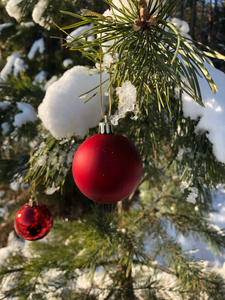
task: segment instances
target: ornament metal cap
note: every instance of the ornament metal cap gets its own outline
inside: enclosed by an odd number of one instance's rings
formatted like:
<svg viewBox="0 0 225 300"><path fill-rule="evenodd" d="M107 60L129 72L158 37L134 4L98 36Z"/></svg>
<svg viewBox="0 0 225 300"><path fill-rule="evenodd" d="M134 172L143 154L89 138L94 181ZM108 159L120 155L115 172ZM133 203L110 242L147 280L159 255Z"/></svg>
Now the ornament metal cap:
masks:
<svg viewBox="0 0 225 300"><path fill-rule="evenodd" d="M105 121L100 123L99 124L99 133L102 134L111 134L113 133L113 129L112 125L108 119L109 118L105 115L104 117Z"/></svg>
<svg viewBox="0 0 225 300"><path fill-rule="evenodd" d="M30 199L29 200L29 204L31 207L39 205L38 204L38 202L36 198L32 195Z"/></svg>

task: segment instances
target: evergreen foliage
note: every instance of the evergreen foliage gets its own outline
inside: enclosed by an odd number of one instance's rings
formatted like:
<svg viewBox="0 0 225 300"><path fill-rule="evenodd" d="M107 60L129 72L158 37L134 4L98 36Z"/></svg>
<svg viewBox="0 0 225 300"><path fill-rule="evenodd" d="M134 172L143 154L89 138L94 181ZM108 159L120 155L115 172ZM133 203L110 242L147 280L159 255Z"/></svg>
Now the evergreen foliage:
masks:
<svg viewBox="0 0 225 300"><path fill-rule="evenodd" d="M126 80L131 81L138 89L137 98L140 105L144 102L149 102L149 98L157 96L159 111L162 107L166 107L170 110L169 103L171 87L173 84L179 88L180 100L183 90L187 93L196 101L202 105L201 93L196 75L200 74L205 77L212 90L216 93L216 87L214 82L206 68L204 62L212 63L206 56L223 59L224 57L212 49L205 47L207 51L201 51L194 45L192 41L182 36L172 24L166 21L172 14L177 5L177 1L153 2L149 1L148 14L145 24L137 26L134 21L138 20L140 6L137 1L132 2L128 1L127 7L121 3L122 8L118 9L112 2L108 2L112 10L112 17L96 16L89 12L84 11L84 16L80 16L67 12L63 13L76 17L80 17L82 21L66 27L62 27L61 30L65 30L93 22L94 26L79 35L70 42L65 44L73 50L79 50L93 61L99 61L99 51L95 52L94 47L102 44L107 48L106 52L118 54L118 62L115 64L110 85L120 86ZM90 44L86 42L87 38L93 34L98 37ZM88 45L91 51L85 51Z"/></svg>
<svg viewBox="0 0 225 300"><path fill-rule="evenodd" d="M224 255L225 243L225 228L219 231L209 219L209 214L213 212L211 191L224 182L225 174L224 164L218 161L213 152L213 148L205 133L197 134L195 130L198 122L184 116L182 109L182 93L187 92L198 104L203 105L197 74L206 78L212 90L216 92L216 87L204 63L211 63L209 57L225 58L206 46L203 51L199 49L200 44L182 36L167 19L174 14L178 1L149 1L147 18L141 23L140 2L127 0L128 8L120 0L121 8L117 8L113 1L105 1L113 12L111 17L104 17L102 1L97 1L97 12L91 11L93 4L85 1L48 1L48 6L43 15L46 27L52 19L63 32L91 23L95 25L64 45L73 52L61 47L64 39L63 34L58 40L49 37L60 35L58 28L47 29L40 27L37 38L43 37L50 50L48 55L38 55L31 64L26 57L31 44L23 46L23 56L29 67L17 76L10 75L1 83L0 98L9 105L0 114L0 124L11 120L9 132L1 136L0 158L1 162L0 181L9 181L16 174L22 173L26 181L35 182L39 191L49 187L60 188L62 199L68 193L79 211L79 198L83 197L78 190L71 189L71 159L77 148L83 140L76 136L58 140L42 127L40 120L25 124L19 128L13 126L13 117L18 111L17 102L31 104L36 110L45 94L45 83L35 82L35 75L45 67L49 80L54 74L59 76L63 73L62 62L65 56L70 56L75 64L102 64L102 51L118 58L106 71L110 76L106 86L111 91L115 100L111 110L116 111L119 100L115 92L117 87L127 80L137 87L138 120L131 120L132 112L119 122L117 133L124 135L136 145L143 159L143 178L136 192L120 203L107 205L83 201L88 204L86 210L65 219L66 203L54 223L53 229L44 241L29 244L31 248L12 253L0 267L0 281L2 286L8 286L0 294L1 299L17 298L26 299L144 299L223 299L225 294L224 279L204 263L183 249L176 237L182 236L203 239L214 253ZM20 2L21 17L28 21L38 0ZM28 35L33 33L34 27L13 36L6 42L12 45L12 53L18 45L22 35L29 43ZM11 29L18 33L18 26L22 32L23 27L18 22ZM82 279L87 282L86 287L81 288L78 283ZM91 128L88 137L97 132L97 128ZM186 201L192 191L195 201ZM29 160L30 148L34 148L34 156ZM88 37L95 35L95 40L89 43ZM52 196L53 201L59 201L58 196ZM175 93L178 86L179 98ZM36 141L33 147L29 141ZM72 25L63 25L71 21ZM92 101L92 92L88 101ZM15 168L9 167L10 162Z"/></svg>

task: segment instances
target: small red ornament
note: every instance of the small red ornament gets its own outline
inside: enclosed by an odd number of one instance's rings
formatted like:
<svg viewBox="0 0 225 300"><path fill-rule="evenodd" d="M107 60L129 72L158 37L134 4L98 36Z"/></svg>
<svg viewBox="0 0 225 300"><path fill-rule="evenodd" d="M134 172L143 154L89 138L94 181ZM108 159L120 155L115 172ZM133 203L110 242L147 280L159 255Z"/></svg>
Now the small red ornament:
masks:
<svg viewBox="0 0 225 300"><path fill-rule="evenodd" d="M142 159L137 149L128 139L121 135L111 133L110 126L106 118L106 122L100 124L100 131L102 132L91 137L82 143L76 152L73 160L72 171L76 185L85 196L94 201L104 203L113 203L124 199L134 192L140 181L142 174Z"/></svg>
<svg viewBox="0 0 225 300"><path fill-rule="evenodd" d="M21 207L17 213L14 222L14 227L18 235L24 239L34 241L42 238L48 234L51 228L53 223L53 219L51 213L48 208L44 205L39 203L37 205L35 201L32 204L28 203Z"/></svg>

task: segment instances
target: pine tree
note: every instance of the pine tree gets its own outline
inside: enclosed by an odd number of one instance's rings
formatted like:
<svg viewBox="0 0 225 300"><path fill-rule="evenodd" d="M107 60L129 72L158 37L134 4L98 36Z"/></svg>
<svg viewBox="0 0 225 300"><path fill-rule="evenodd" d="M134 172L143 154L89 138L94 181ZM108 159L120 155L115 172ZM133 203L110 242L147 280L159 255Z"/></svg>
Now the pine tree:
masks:
<svg viewBox="0 0 225 300"><path fill-rule="evenodd" d="M183 249L177 238L180 234L185 237L192 236L203 239L215 253L223 254L225 245L224 230L218 230L209 219L209 214L214 211L211 191L224 182L225 174L224 161L207 131L198 132L200 118L193 119L185 113L183 98L187 97L201 107L205 105L200 83L202 76L214 93L218 90L208 70L213 66L209 58L225 59L221 54L183 35L169 19L174 14L179 1L126 1L105 1L110 9L103 15L102 2L97 1L98 7L82 1L49 3L43 15L45 22L41 26L49 26L48 22L54 20L55 26L52 33L42 27L39 39L42 35L50 50L57 46L58 51L53 50L47 55L37 56L38 64L28 63L27 54L31 46L27 45L29 31L13 35L7 43L19 46L18 38L24 37L23 58L28 66L17 76L10 75L2 81L2 108L1 123L7 122L18 110L17 102L29 104L38 109L41 120L45 118L45 108L39 106L44 96L43 83L35 82L35 75L44 68L50 77L63 74L61 61L68 56L77 64L90 65L79 69L94 82L98 76L101 82L89 90L84 90L80 100L84 97L88 105L98 96L104 103L105 94L109 94L108 110L101 105L103 116L109 114L118 134L124 135L135 144L142 157L143 165L143 175L138 189L126 199L117 203L103 204L86 199L75 186L71 172L71 155L85 139L98 132L97 127L91 126L83 136L75 131L72 135L58 136L36 119L34 123L23 124L23 128L14 125L12 117L9 132L2 135L1 162L1 172L4 177L3 163L9 164L13 157L15 166L8 177L18 172L23 172L24 181L37 186L39 201L43 196L43 190L47 188L60 191L65 203L57 214L52 231L43 241L30 243L30 250L13 252L0 267L0 281L4 288L1 292L2 299L13 297L22 299L224 299L224 278ZM37 2L31 1L19 3L21 18L28 21ZM72 30L82 27L86 30L68 40ZM29 158L30 147L29 140L35 140L33 155ZM69 213L70 219L65 219L69 209L79 210L82 205L82 212ZM56 193L51 196L56 205L60 198ZM79 77L73 67L68 74ZM23 25L15 23L11 29L17 31L15 27ZM88 282L81 287L80 280ZM49 111L48 119L54 119ZM50 53L56 53L53 60ZM45 98L50 91L47 87ZM12 37L18 40L12 43ZM87 75L88 69L92 75Z"/></svg>

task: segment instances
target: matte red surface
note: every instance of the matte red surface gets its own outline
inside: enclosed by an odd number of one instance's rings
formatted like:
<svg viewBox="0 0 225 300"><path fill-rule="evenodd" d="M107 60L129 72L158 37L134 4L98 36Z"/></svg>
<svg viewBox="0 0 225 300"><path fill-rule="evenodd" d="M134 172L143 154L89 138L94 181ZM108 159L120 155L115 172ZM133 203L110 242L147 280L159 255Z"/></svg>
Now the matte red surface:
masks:
<svg viewBox="0 0 225 300"><path fill-rule="evenodd" d="M82 143L76 152L73 161L72 170L74 179L77 186L86 197L95 201L105 203L110 203L117 202L124 199L134 192L140 181L142 174L142 159L136 147L126 138L121 135L113 134L96 134Z"/></svg>
<svg viewBox="0 0 225 300"><path fill-rule="evenodd" d="M48 234L52 226L53 220L51 213L48 208L44 205L43 204L39 204L36 206L30 206L29 204L25 204L24 206L20 208L16 215L14 223L14 227L18 235L22 237L24 239L34 241L42 238Z"/></svg>

